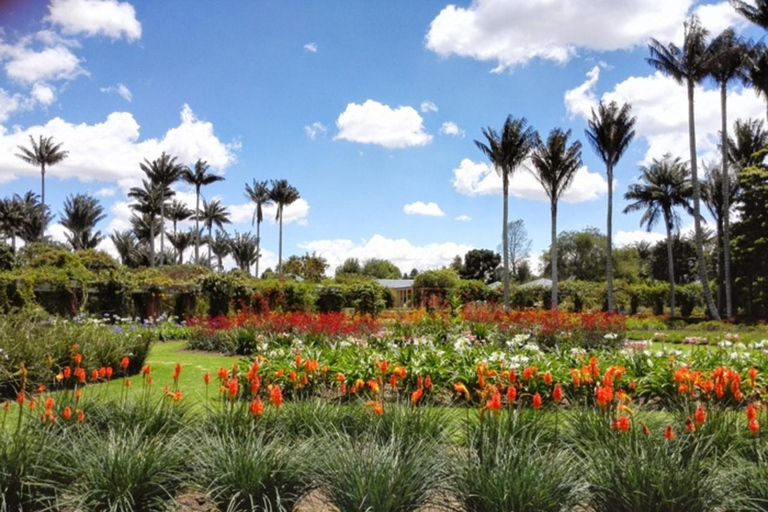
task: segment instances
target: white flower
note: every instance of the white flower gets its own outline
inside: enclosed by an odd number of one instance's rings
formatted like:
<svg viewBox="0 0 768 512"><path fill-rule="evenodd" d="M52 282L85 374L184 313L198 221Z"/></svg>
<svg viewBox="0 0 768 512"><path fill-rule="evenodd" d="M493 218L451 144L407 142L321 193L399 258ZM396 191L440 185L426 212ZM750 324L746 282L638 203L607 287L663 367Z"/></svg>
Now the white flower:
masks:
<svg viewBox="0 0 768 512"><path fill-rule="evenodd" d="M517 369L527 366L530 360L530 358L526 356L522 355L515 355L511 357L509 362L511 367Z"/></svg>
<svg viewBox="0 0 768 512"><path fill-rule="evenodd" d="M454 343L453 347L455 351L460 353L470 348L471 347L471 343L467 338L463 337L459 337Z"/></svg>
<svg viewBox="0 0 768 512"><path fill-rule="evenodd" d="M521 349L526 350L534 352L542 352L542 351L539 346L535 343L526 343Z"/></svg>
<svg viewBox="0 0 768 512"><path fill-rule="evenodd" d="M721 348L728 348L733 346L733 343L729 341L725 340L721 341L716 345Z"/></svg>
<svg viewBox="0 0 768 512"><path fill-rule="evenodd" d="M619 334L615 333L608 333L604 335L604 339L613 340L617 338Z"/></svg>
<svg viewBox="0 0 768 512"><path fill-rule="evenodd" d="M587 353L585 349L577 347L573 347L575 348L571 348L571 353L573 356L586 355L586 353Z"/></svg>

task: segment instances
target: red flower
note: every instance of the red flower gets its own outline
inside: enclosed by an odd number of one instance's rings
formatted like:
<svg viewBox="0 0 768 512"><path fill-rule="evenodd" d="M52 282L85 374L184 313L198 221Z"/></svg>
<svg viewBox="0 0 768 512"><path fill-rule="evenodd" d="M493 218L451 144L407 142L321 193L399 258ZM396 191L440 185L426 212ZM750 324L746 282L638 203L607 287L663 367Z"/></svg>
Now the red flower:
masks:
<svg viewBox="0 0 768 512"><path fill-rule="evenodd" d="M69 379L71 376L72 372L70 367L68 366L63 369L62 374L64 379Z"/></svg>
<svg viewBox="0 0 768 512"><path fill-rule="evenodd" d="M128 357L123 357L121 361L121 368L125 371L129 365L130 362Z"/></svg>
<svg viewBox="0 0 768 512"><path fill-rule="evenodd" d="M459 393L463 395L466 401L470 401L470 395L468 390L464 384L460 382L458 382L454 384L453 388L456 393Z"/></svg>
<svg viewBox="0 0 768 512"><path fill-rule="evenodd" d="M289 373L289 380L292 382L296 382L297 378L297 375L295 371L293 370L292 369Z"/></svg>
<svg viewBox="0 0 768 512"><path fill-rule="evenodd" d="M753 436L755 436L759 433L760 427L759 422L755 419L751 419L748 423L748 427Z"/></svg>
<svg viewBox="0 0 768 512"><path fill-rule="evenodd" d="M180 363L176 363L173 374L173 378L174 382L178 382L179 376L181 372L182 368L181 364Z"/></svg>
<svg viewBox="0 0 768 512"><path fill-rule="evenodd" d="M542 399L541 394L537 393L533 395L532 403L534 409L539 409L542 405Z"/></svg>
<svg viewBox="0 0 768 512"><path fill-rule="evenodd" d="M669 441L671 441L675 439L675 434L671 424L668 424L664 432L664 437Z"/></svg>
<svg viewBox="0 0 768 512"><path fill-rule="evenodd" d="M131 386L131 382L130 379L126 379L124 384L126 388Z"/></svg>
<svg viewBox="0 0 768 512"><path fill-rule="evenodd" d="M107 373L107 369L105 367L101 367L98 371L98 375L100 379L106 378Z"/></svg>
<svg viewBox="0 0 768 512"><path fill-rule="evenodd" d="M66 406L63 411L62 414L62 418L66 421L70 420L72 415L72 411L70 407Z"/></svg>
<svg viewBox="0 0 768 512"><path fill-rule="evenodd" d="M510 385L507 390L506 395L507 401L510 406L515 402L517 395L517 391L515 387L511 385Z"/></svg>
<svg viewBox="0 0 768 512"><path fill-rule="evenodd" d="M416 405L416 404L421 398L423 394L423 389L421 388L417 388L411 395L411 401L412 405Z"/></svg>
<svg viewBox="0 0 768 512"><path fill-rule="evenodd" d="M228 371L225 367L220 367L218 371L218 376L219 380L223 382L224 381L228 379Z"/></svg>
<svg viewBox="0 0 768 512"><path fill-rule="evenodd" d="M560 403L563 397L563 391L561 386L559 383L554 386L552 394L553 401L556 403Z"/></svg>
<svg viewBox="0 0 768 512"><path fill-rule="evenodd" d="M97 381L99 378L99 371L95 369L91 371L91 380L93 381Z"/></svg>
<svg viewBox="0 0 768 512"><path fill-rule="evenodd" d="M548 385L552 384L553 379L551 374L548 370L544 375L543 378L544 382Z"/></svg>
<svg viewBox="0 0 768 512"><path fill-rule="evenodd" d="M149 365L145 365L142 369L142 374L145 375L149 375L151 372L151 368Z"/></svg>
<svg viewBox="0 0 768 512"><path fill-rule="evenodd" d="M502 406L501 400L501 396L497 388L493 394L486 406L487 409L494 411L500 411Z"/></svg>
<svg viewBox="0 0 768 512"><path fill-rule="evenodd" d="M336 380L339 382L345 382L346 378L344 374L340 372L339 371L336 375Z"/></svg>
<svg viewBox="0 0 768 512"><path fill-rule="evenodd" d="M383 414L383 406L381 401L377 400L376 401L372 401L366 402L366 406L371 408L372 411L378 416L382 416Z"/></svg>
<svg viewBox="0 0 768 512"><path fill-rule="evenodd" d="M612 428L619 431L623 432L627 432L630 428L630 421L629 417L625 415L621 415L612 422Z"/></svg>
<svg viewBox="0 0 768 512"><path fill-rule="evenodd" d="M278 408L282 405L283 401L283 397L281 388L276 385L272 387L270 394L270 401L274 406Z"/></svg>
<svg viewBox="0 0 768 512"><path fill-rule="evenodd" d="M81 363L83 358L81 354L78 353L73 356L73 361L75 366L80 366Z"/></svg>
<svg viewBox="0 0 768 512"><path fill-rule="evenodd" d="M210 374L209 372L205 372L203 377L205 385L208 386L210 382Z"/></svg>
<svg viewBox="0 0 768 512"><path fill-rule="evenodd" d="M702 425L706 420L706 412L702 404L700 403L699 403L695 412L694 417L695 422L699 425Z"/></svg>
<svg viewBox="0 0 768 512"><path fill-rule="evenodd" d="M425 378L424 383L425 388L429 389L431 390L433 385L432 382L431 375L430 377L429 375Z"/></svg>
<svg viewBox="0 0 768 512"><path fill-rule="evenodd" d="M570 372L571 373L573 386L577 388L581 386L581 374L578 370L574 369L571 369Z"/></svg>
<svg viewBox="0 0 768 512"><path fill-rule="evenodd" d="M23 391L19 391L17 395L17 402L20 406L21 405L25 402L26 398L26 395L24 391L22 390Z"/></svg>
<svg viewBox="0 0 768 512"><path fill-rule="evenodd" d="M691 433L693 433L696 431L696 427L693 421L689 415L686 419L686 430Z"/></svg>
<svg viewBox="0 0 768 512"><path fill-rule="evenodd" d="M230 398L235 398L238 392L239 386L237 379L233 378L227 384L228 391Z"/></svg>
<svg viewBox="0 0 768 512"><path fill-rule="evenodd" d="M749 404L746 409L746 414L748 421L754 420L757 416L757 412L755 408L752 404Z"/></svg>
<svg viewBox="0 0 768 512"><path fill-rule="evenodd" d="M264 409L264 405L258 396L251 402L249 409L251 415L256 416L262 416Z"/></svg>
<svg viewBox="0 0 768 512"><path fill-rule="evenodd" d="M77 417L77 421L82 423L85 419L85 414L83 410L78 410Z"/></svg>

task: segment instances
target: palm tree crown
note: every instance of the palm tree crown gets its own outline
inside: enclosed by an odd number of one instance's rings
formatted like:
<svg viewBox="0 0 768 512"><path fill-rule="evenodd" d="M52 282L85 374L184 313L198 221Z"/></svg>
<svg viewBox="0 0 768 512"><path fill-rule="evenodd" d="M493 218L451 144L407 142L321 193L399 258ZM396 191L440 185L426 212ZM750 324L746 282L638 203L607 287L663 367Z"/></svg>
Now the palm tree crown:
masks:
<svg viewBox="0 0 768 512"><path fill-rule="evenodd" d="M100 232L95 230L96 225L107 217L97 198L86 194L78 194L66 198L64 205L64 211L61 215L61 225L70 232L66 235L68 243L74 251L96 248L103 238Z"/></svg>
<svg viewBox="0 0 768 512"><path fill-rule="evenodd" d="M255 223L257 228L256 240L257 246L257 252L255 266L255 274L257 278L259 274L259 260L261 255L260 246L260 225L263 221L263 207L271 203L270 189L267 181L261 181L257 182L254 178L252 186L246 183L245 187L246 193L246 197L252 201L255 205L254 213L251 224Z"/></svg>
<svg viewBox="0 0 768 512"><path fill-rule="evenodd" d="M20 146L17 147L22 152L16 156L29 164L41 167L41 202L45 207L45 177L46 167L54 165L62 161L68 157L68 152L61 149L64 143L54 144L53 137L43 137L41 134L37 142L31 135L29 136L31 148Z"/></svg>
<svg viewBox="0 0 768 512"><path fill-rule="evenodd" d="M742 0L731 0L731 5L735 8L737 12L750 21L768 30L768 0L753 0L753 3Z"/></svg>
<svg viewBox="0 0 768 512"><path fill-rule="evenodd" d="M209 202L204 201L200 218L208 232L208 240L211 240L212 230L214 226L223 229L224 224L228 224L231 222L226 208L221 204L219 200L214 200L209 203ZM211 257L211 247L209 242L208 247L208 258L209 264Z"/></svg>
<svg viewBox="0 0 768 512"><path fill-rule="evenodd" d="M195 218L196 223L195 256L195 262L199 262L200 230L199 226L200 214L200 204L201 188L219 181L223 181L225 178L221 176L213 174L209 172L209 166L206 161L199 158L192 169L185 167L181 173L181 179L187 183L194 186L196 195Z"/></svg>
<svg viewBox="0 0 768 512"><path fill-rule="evenodd" d="M278 263L278 272L281 267L282 261L282 236L283 216L284 208L289 205L300 199L300 195L297 189L291 185L285 179L271 180L271 188L269 194L271 201L277 204L276 219L279 223L279 240Z"/></svg>

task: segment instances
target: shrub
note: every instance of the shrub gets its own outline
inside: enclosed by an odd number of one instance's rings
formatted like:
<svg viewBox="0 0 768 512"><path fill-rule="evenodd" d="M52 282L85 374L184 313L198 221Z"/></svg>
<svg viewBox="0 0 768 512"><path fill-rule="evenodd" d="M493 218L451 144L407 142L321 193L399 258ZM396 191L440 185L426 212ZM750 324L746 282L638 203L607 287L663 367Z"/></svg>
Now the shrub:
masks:
<svg viewBox="0 0 768 512"><path fill-rule="evenodd" d="M703 290L700 283L691 283L685 285L676 287L676 296L680 311L680 315L685 318L690 317L695 307L702 305Z"/></svg>
<svg viewBox="0 0 768 512"><path fill-rule="evenodd" d="M459 277L453 269L443 269L441 270L431 270L423 272L417 275L413 284L415 300L423 305L428 304L436 299L443 301L447 300L451 293L460 283Z"/></svg>
<svg viewBox="0 0 768 512"><path fill-rule="evenodd" d="M26 428L12 432L10 426L2 425L0 429L0 510L29 512L34 511L50 510L55 503L58 489L62 487L55 478L54 469L57 463L53 449L52 438L49 434Z"/></svg>
<svg viewBox="0 0 768 512"><path fill-rule="evenodd" d="M471 302L486 301L493 296L491 288L481 281L477 280L461 280L458 285L453 291L454 296L458 298L463 305Z"/></svg>
<svg viewBox="0 0 768 512"><path fill-rule="evenodd" d="M342 287L333 285L328 285L326 286L322 286L317 289L316 309L321 313L334 312L340 312L345 305L345 294Z"/></svg>
<svg viewBox="0 0 768 512"><path fill-rule="evenodd" d="M346 303L354 306L359 313L375 315L381 312L386 307L385 294L387 290L383 287L374 282L369 281L365 282L358 282L350 286L347 293Z"/></svg>

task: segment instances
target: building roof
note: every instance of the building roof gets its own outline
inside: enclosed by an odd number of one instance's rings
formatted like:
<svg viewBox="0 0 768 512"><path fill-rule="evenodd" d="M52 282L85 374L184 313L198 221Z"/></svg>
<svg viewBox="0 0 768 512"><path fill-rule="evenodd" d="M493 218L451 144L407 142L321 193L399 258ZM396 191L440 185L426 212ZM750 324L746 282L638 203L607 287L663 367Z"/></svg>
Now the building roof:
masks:
<svg viewBox="0 0 768 512"><path fill-rule="evenodd" d="M552 288L552 280L544 278L540 278L529 282L519 286L521 288L532 288L537 287Z"/></svg>
<svg viewBox="0 0 768 512"><path fill-rule="evenodd" d="M381 285L388 288L393 289L399 289L410 288L413 286L414 280L410 279L378 279L377 282Z"/></svg>

